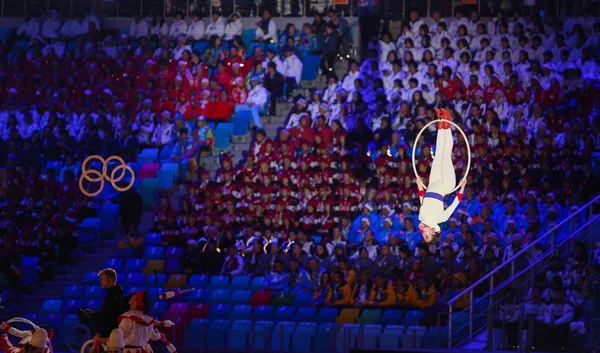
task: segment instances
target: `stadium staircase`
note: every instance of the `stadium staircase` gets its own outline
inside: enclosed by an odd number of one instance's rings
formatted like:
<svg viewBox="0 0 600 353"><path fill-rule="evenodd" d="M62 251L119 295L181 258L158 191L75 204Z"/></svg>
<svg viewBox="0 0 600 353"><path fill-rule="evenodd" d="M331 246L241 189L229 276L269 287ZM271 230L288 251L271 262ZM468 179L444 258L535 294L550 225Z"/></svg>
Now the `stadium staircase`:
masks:
<svg viewBox="0 0 600 353"><path fill-rule="evenodd" d="M517 298L524 299L532 287L536 275L548 271L552 258L559 257L564 265L571 259L575 245L580 242L585 243L590 250L593 244L600 241L600 215L598 211L599 196L562 221L543 235L539 237L501 265L462 292L469 297L469 306L459 311L452 308L459 296L455 297L449 301L444 314L438 316L438 341L442 347L469 350L496 350L507 349L505 342L506 336L499 330L494 328L494 321L503 302L505 288L511 287L516 290ZM571 334L568 341L582 347L593 347L598 344L592 341L600 332L600 312L594 310L600 297L584 302L584 322L587 334ZM523 269L516 269L517 261L526 255L531 259L528 266ZM474 297L474 290L483 286L487 293L481 298ZM493 282L501 272L507 279L500 283ZM532 254L541 248L547 249L536 257ZM523 337L520 346L525 347L527 337Z"/></svg>

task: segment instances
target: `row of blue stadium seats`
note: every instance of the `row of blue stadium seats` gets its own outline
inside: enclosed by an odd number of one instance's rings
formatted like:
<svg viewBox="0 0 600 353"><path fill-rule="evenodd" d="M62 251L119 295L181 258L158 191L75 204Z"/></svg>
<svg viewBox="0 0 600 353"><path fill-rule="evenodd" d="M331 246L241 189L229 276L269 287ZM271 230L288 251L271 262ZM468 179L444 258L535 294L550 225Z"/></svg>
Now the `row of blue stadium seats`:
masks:
<svg viewBox="0 0 600 353"><path fill-rule="evenodd" d="M292 321L279 321L263 320L253 321L241 319L193 319L187 324L177 320L174 332L166 332L181 349L194 350L203 349L256 350L260 351L331 352L345 352L349 349L357 348L366 349L403 349L444 348L448 333L447 327L441 327L439 331L436 327L428 328L416 325L374 324L361 325L357 324L338 325L330 322ZM57 333L58 342L54 341L55 346L66 344L71 330L79 321L77 315L71 314L64 315L41 313L22 316L38 324L48 324L54 327Z"/></svg>
<svg viewBox="0 0 600 353"><path fill-rule="evenodd" d="M254 322L247 320L209 320L197 319L192 321L185 331L183 345L187 349L221 349L225 347L231 350L244 350L248 349L260 351L270 350L277 351L310 352L345 352L349 349L357 348L366 349L394 349L437 348L442 347L443 338L447 336L447 329L443 328L438 336L437 328L428 328L421 326L411 326L407 327L395 325L384 326L375 324L369 325L346 324L339 329L338 325L327 323L319 324L312 322L282 322L262 321Z"/></svg>

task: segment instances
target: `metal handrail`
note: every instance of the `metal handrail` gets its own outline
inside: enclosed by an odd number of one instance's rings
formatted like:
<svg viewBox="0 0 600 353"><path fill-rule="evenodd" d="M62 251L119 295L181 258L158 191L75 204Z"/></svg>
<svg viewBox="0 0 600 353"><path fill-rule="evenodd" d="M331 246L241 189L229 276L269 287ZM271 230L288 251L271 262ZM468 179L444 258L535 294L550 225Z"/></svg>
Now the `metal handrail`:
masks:
<svg viewBox="0 0 600 353"><path fill-rule="evenodd" d="M454 312L451 304L448 309L448 348L458 347L462 344L473 340L475 334L487 329L487 341L489 346L493 340L493 332L492 330L493 322L489 321L485 324L477 328L473 328L473 321L483 314L488 315L488 319L494 317L490 315L494 311L494 305L498 305L498 298L494 299L501 290L516 281L520 281L522 276L533 269L538 268L541 263L545 261L560 248L571 242L582 234L586 230L590 231L594 224L600 220L600 216L590 212L589 218L576 231L571 231L569 235L558 244L550 246L541 256L537 258L524 269L511 275L512 280L506 280L501 282L498 287L494 287L494 277L491 276L489 290L480 300L487 299L487 307L482 309L480 313L474 313L474 304L473 295L474 285L460 293L457 298L467 294L470 295L470 302L468 308ZM468 315L468 321L453 328L453 323L451 319L453 314ZM468 334L463 339L455 340L453 334L463 330L468 330ZM579 210L582 211L592 206L599 197L597 197ZM576 212L572 215L566 218L566 222L581 212ZM442 321L438 321L438 328L441 322ZM586 232L588 238L591 236ZM552 232L557 231L553 228ZM475 286L480 285L476 283Z"/></svg>
<svg viewBox="0 0 600 353"><path fill-rule="evenodd" d="M474 289L487 281L495 274L510 264L514 265L514 261L530 250L541 241L546 239L548 235L552 235L562 227L577 216L583 211L589 209L590 213L590 220L591 218L593 204L600 202L600 194L591 201L570 215L558 224L544 234L533 241L526 246L520 251L501 264L496 268L461 292L466 292L474 290ZM446 303L451 306L460 298L460 294ZM511 276L514 275L514 266L512 267ZM549 246L552 248L554 243ZM471 299L470 306L473 304Z"/></svg>

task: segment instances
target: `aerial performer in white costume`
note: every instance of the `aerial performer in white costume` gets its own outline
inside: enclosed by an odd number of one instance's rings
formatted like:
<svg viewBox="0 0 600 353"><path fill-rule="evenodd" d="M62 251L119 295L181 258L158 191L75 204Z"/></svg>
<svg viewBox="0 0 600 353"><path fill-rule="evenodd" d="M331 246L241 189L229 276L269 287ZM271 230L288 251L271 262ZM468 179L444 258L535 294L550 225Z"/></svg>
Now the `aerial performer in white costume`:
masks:
<svg viewBox="0 0 600 353"><path fill-rule="evenodd" d="M461 201L466 183L466 176L468 173L468 168L460 184L460 189L449 208L445 208L444 200L445 196L452 193L456 187L456 174L452 160L453 138L452 132L450 128L452 124L452 118L447 110L442 109L440 110L436 109L436 113L439 119L437 136L435 152L435 156L433 160L429 177L428 185L425 186L423 180L417 175L417 184L419 191L421 206L419 212L419 217L420 223L418 227L425 242L429 244L435 243L439 238L441 230L439 224L446 222L450 218Z"/></svg>

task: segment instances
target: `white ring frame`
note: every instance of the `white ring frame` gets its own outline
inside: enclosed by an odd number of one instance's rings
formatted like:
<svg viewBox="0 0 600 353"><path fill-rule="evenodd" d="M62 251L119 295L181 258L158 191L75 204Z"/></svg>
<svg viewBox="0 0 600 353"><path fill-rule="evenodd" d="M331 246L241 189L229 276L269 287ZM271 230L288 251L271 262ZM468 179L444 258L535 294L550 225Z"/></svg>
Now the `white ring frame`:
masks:
<svg viewBox="0 0 600 353"><path fill-rule="evenodd" d="M467 152L468 158L467 167L462 179L461 180L466 179L469 173L471 164L471 152L470 147L467 136L464 132L455 122L447 120L441 119L437 119L431 121L424 126L419 132L416 137L413 146L412 155L412 159L413 171L416 177L419 177L416 166L415 158L417 143L423 132L431 125L435 123L442 122L447 122L453 126L459 131L463 138L467 146ZM454 189L449 193L453 193L461 187L459 182ZM433 154L432 152L432 157L434 157Z"/></svg>
<svg viewBox="0 0 600 353"><path fill-rule="evenodd" d="M41 328L29 320L21 317L16 317L6 321L7 324L18 322L25 323L31 325L35 330L39 330L37 329Z"/></svg>

